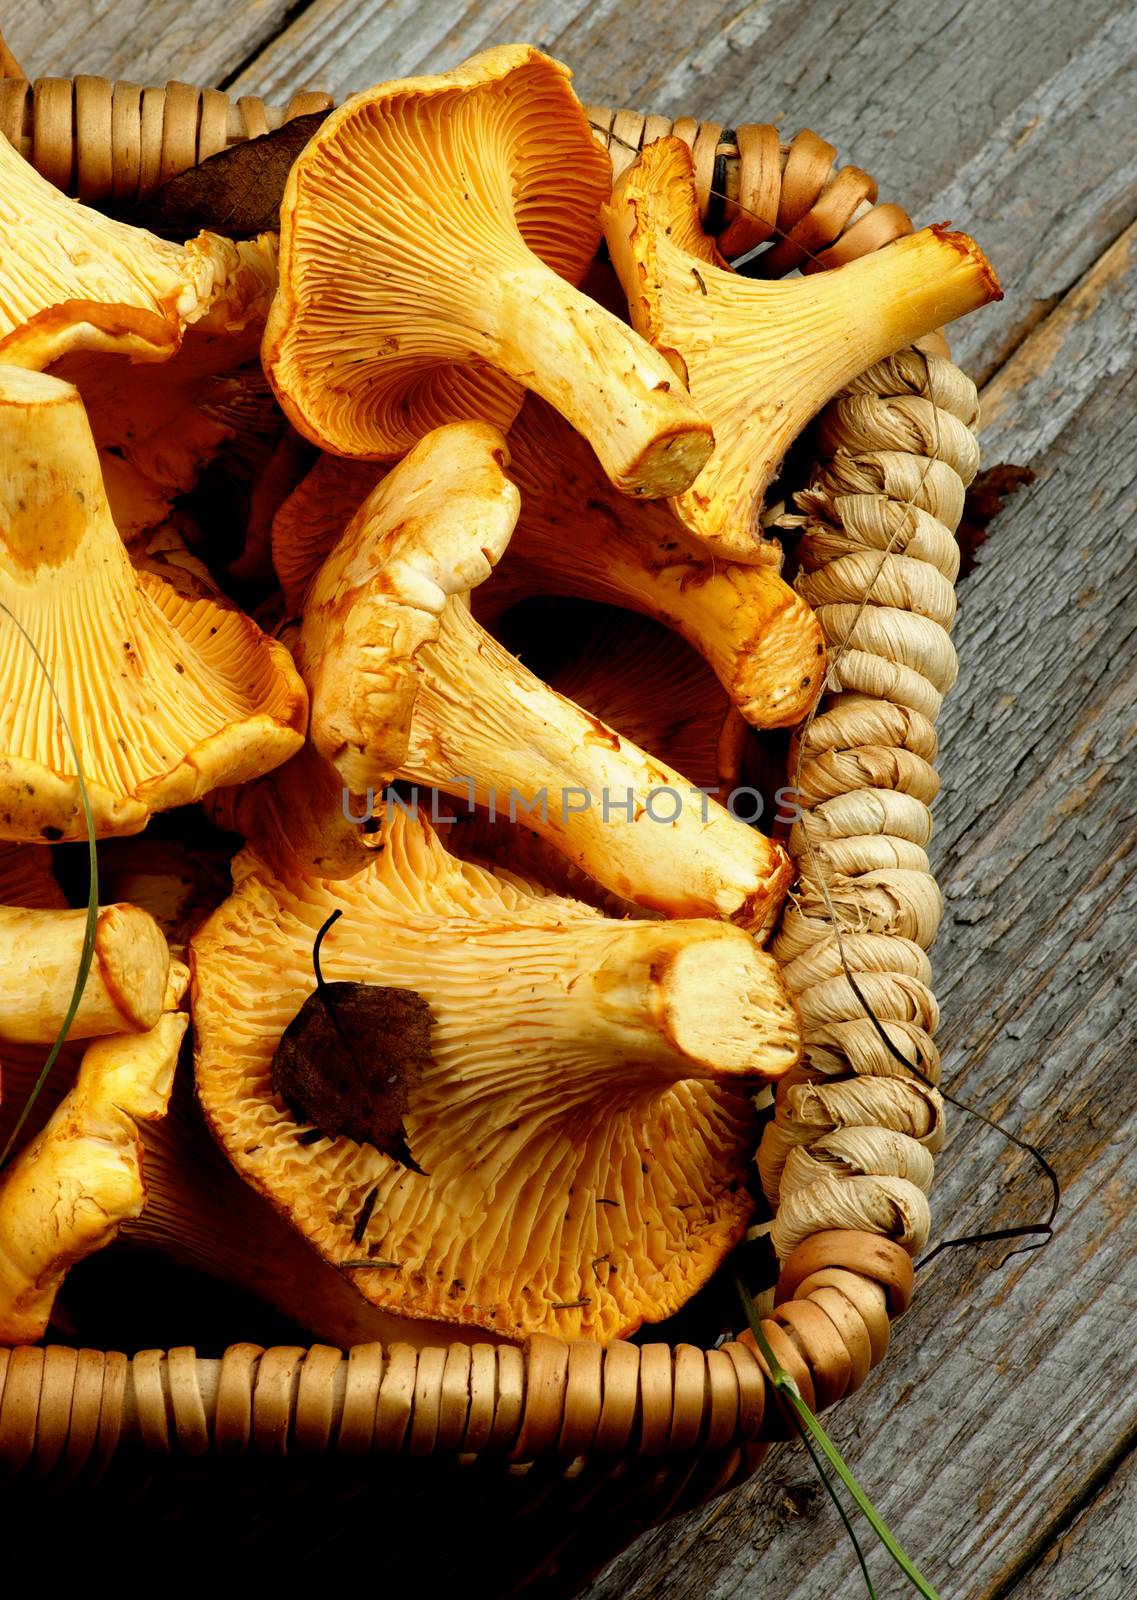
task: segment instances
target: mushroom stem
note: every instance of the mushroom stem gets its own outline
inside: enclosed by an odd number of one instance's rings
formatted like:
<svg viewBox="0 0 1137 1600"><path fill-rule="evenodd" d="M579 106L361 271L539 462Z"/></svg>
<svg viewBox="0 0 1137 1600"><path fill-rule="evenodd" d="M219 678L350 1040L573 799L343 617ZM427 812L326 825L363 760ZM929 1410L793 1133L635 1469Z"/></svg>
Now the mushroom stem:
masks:
<svg viewBox="0 0 1137 1600"><path fill-rule="evenodd" d="M710 425L701 419L668 363L629 327L567 283L540 267L503 274L493 280L499 306L490 358L506 372L545 398L591 443L611 483L624 494L658 498L676 494L690 484L707 461L714 443Z"/></svg>
<svg viewBox="0 0 1137 1600"><path fill-rule="evenodd" d="M473 800L534 828L607 888L643 906L670 916L722 916L753 930L770 925L790 877L784 855L764 836L741 823L716 801L700 794L688 780L543 684L476 624L465 607L449 605L438 642L423 651L423 679L403 775L459 796L473 790ZM468 691L475 685L480 714L476 722L464 715Z"/></svg>
<svg viewBox="0 0 1137 1600"><path fill-rule="evenodd" d="M332 766L307 742L293 758L259 780L215 791L205 802L207 814L218 827L258 840L265 853L275 858L294 858L325 879L346 878L363 869L374 851L368 846L379 825L372 822L373 802L346 787Z"/></svg>
<svg viewBox="0 0 1137 1600"><path fill-rule="evenodd" d="M649 600L670 619L670 625L702 654L747 722L760 729L794 726L814 703L824 672L824 650L816 620L772 567L721 562L701 571L685 564L666 567L655 575L655 589L644 596L644 610Z"/></svg>
<svg viewBox="0 0 1137 1600"><path fill-rule="evenodd" d="M527 1026L559 1042L555 1090L562 1107L625 1104L685 1079L743 1087L764 1082L793 1066L798 1054L796 1018L772 958L742 931L708 919L624 922L587 915L565 925L551 943L548 928L502 930L500 926L473 927L467 936L487 996L477 1018L465 1018L463 1054L473 1064L516 1024L518 996L522 994ZM414 1150L431 1146L433 1121L443 1110L427 1094L407 1120ZM440 1078L433 1082L434 1091L450 1095L453 1085ZM518 1072L518 1091L530 1099L533 1089ZM487 1080L485 1088L496 1098L503 1086ZM433 978L421 975L419 981L429 993ZM411 981L409 962L397 985ZM448 987L452 975L437 975ZM449 1032L445 1014L438 1025Z"/></svg>
<svg viewBox="0 0 1137 1600"><path fill-rule="evenodd" d="M774 1034L780 1016L788 1020L781 1007L770 1007L771 982L777 966L742 932L725 940L716 924L635 923L639 951L621 950L619 960L624 972L616 982L640 986L649 1013L658 1018L669 1068L681 1070L683 1076L723 1081L736 1074L740 1080L766 1078L766 1066L758 1067L754 1043L760 1032ZM603 968L590 978L598 1006L602 1006L608 979ZM787 1040L786 1061L794 1054L792 1041Z"/></svg>
<svg viewBox="0 0 1137 1600"><path fill-rule="evenodd" d="M0 563L17 576L32 578L42 568L57 569L72 557L87 536L91 511L105 499L97 454L83 405L74 387L21 367L0 368L0 407L2 411L2 470L0 477ZM49 459L44 460L46 439L50 438ZM120 564L129 565L123 553Z"/></svg>
<svg viewBox="0 0 1137 1600"><path fill-rule="evenodd" d="M0 1340L17 1343L38 1340L45 1331L57 1291L70 1266L108 1243L124 1219L138 1215L146 1197L137 1122L161 1117L165 1113L180 1043L189 1019L185 1014L169 1012L149 1032L101 1039L87 1048L76 1083L43 1129L18 1155L0 1181Z"/></svg>
<svg viewBox="0 0 1137 1600"><path fill-rule="evenodd" d="M833 270L781 281L758 282L732 272L700 226L691 154L677 138L653 142L620 178L602 215L611 257L628 299L634 325L671 364L718 433L715 451L697 479L672 501L679 518L712 549L740 560L761 561L767 557L758 522L763 497L791 441L831 397L874 362L1000 295L997 278L982 251L967 235L929 227Z"/></svg>
<svg viewBox="0 0 1137 1600"><path fill-rule="evenodd" d="M48 1045L56 1038L69 1005L85 934L85 910L34 910L0 906L0 1037L7 1040ZM170 961L166 942L152 916L137 907L120 903L99 909L93 961L69 1038L78 1039L153 1029L161 1014Z"/></svg>
<svg viewBox="0 0 1137 1600"><path fill-rule="evenodd" d="M685 778L540 681L476 623L465 605L451 601L444 611L439 639L418 654L421 678L407 753L398 775L472 801L535 830L606 888L649 909L674 917L721 916L757 932L775 919L791 872L782 849L699 791ZM469 717L469 703L478 705L478 718Z"/></svg>

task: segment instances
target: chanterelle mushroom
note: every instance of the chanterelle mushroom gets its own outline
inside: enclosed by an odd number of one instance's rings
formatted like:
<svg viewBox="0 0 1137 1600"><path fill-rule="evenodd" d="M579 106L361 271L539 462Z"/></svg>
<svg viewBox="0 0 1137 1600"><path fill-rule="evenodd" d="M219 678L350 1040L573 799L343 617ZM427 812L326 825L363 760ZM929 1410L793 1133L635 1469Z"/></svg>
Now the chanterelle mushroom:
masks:
<svg viewBox="0 0 1137 1600"><path fill-rule="evenodd" d="M398 458L428 430L448 420L484 419L506 428L518 408L522 384L545 395L590 439L613 482L629 493L672 495L691 482L711 451L711 431L661 357L619 320L576 289L599 240L598 211L611 186L610 160L594 139L585 113L568 86L569 70L527 45L509 45L475 56L451 72L383 84L349 100L325 120L292 168L281 209L280 286L265 333L263 360L286 411L300 432L337 455Z"/></svg>
<svg viewBox="0 0 1137 1600"><path fill-rule="evenodd" d="M173 348L182 329L210 312L218 323L247 303L250 271L256 279L271 278L274 256L270 237L240 243L206 232L185 246L167 242L145 230L112 220L62 194L0 136L0 230L6 242L0 264L0 337L53 308L66 327L78 321L67 302L83 302L92 308L129 308L150 313L168 327ZM39 326L47 332L54 324L49 314Z"/></svg>
<svg viewBox="0 0 1137 1600"><path fill-rule="evenodd" d="M521 510L510 546L492 578L477 591L471 602L478 619L490 627L519 599L544 593L593 599L639 611L672 628L704 656L744 718L756 727L791 727L801 721L819 694L825 669L821 629L808 604L777 575L782 550L774 541L763 541L760 564L718 558L678 523L667 504L631 500L612 489L589 445L543 399L529 395L509 433L510 475L521 491ZM272 538L274 564L290 604L298 610L309 582L364 498L384 473L378 466L324 455L275 515Z"/></svg>
<svg viewBox="0 0 1137 1600"><path fill-rule="evenodd" d="M464 595L487 577L507 542L517 513L518 492L505 474L507 454L502 436L486 424L465 423L439 429L423 440L366 500L309 588L295 657L311 693L310 739L354 794L380 790L396 775L522 818L604 887L647 908L681 916L720 915L757 931L772 925L792 870L782 849L693 789L690 782L542 683L473 620Z"/></svg>
<svg viewBox="0 0 1137 1600"><path fill-rule="evenodd" d="M271 868L250 846L234 862L235 892L191 941L197 1086L206 1117L232 1160L374 1304L410 1315L487 1327L516 1338L539 1329L607 1339L669 1314L703 1282L739 1235L752 1206L742 1179L756 1132L749 1088L788 1069L798 1057L798 1024L775 963L738 929L717 921L619 921L449 856L425 822L396 813L386 828L384 847L369 870L339 884ZM323 979L413 991L430 1010L427 1058L402 1114L405 1139L419 1170L346 1135L324 1137L289 1112L273 1085L273 1062L284 1032L313 990L313 944L334 910L343 913L322 943ZM361 1068L381 1086L384 1040L377 1039Z"/></svg>
<svg viewBox="0 0 1137 1600"><path fill-rule="evenodd" d="M700 225L691 152L674 137L655 141L619 179L603 214L606 239L637 329L666 357L716 429L716 450L693 484L672 501L680 520L717 552L743 560L764 560L758 524L762 498L789 444L826 401L869 365L944 323L1001 296L990 263L968 236L935 228L923 230L831 271L776 282L751 281L732 272Z"/></svg>
<svg viewBox="0 0 1137 1600"><path fill-rule="evenodd" d="M202 466L233 433L213 400L224 401L226 374L255 359L276 280L275 237L236 242L205 232L185 246L165 242L142 229L115 222L62 195L0 138L0 224L6 244L0 264L0 363L47 370L77 385L87 406L102 459L107 492L120 530L127 539L164 518L174 497L190 488Z"/></svg>
<svg viewBox="0 0 1137 1600"><path fill-rule="evenodd" d="M41 1339L49 1320L55 1296L70 1266L109 1243L123 1221L138 1214L146 1196L137 1123L164 1115L181 1041L189 1020L185 1014L168 1009L150 1031L102 1038L87 1048L75 1083L44 1126L0 1175L0 1339L17 1344ZM180 968L166 997L170 1006L177 1004L189 973Z"/></svg>
<svg viewBox="0 0 1137 1600"><path fill-rule="evenodd" d="M0 447L5 465L0 487L0 597L9 615L0 617L0 741L4 778L0 788L0 837L34 840L82 837L85 831L75 765L61 725L61 709L78 748L99 834L137 832L152 812L194 800L218 784L252 778L285 760L302 742L307 698L286 650L269 639L245 615L213 599L182 594L158 576L134 570L111 519L88 421L76 389L50 376L17 368L0 368ZM50 676L50 685L26 639L34 641Z"/></svg>
<svg viewBox="0 0 1137 1600"><path fill-rule="evenodd" d="M0 1039L49 1044L57 1037L71 998L85 933L85 911L0 906ZM132 904L114 904L100 907L91 969L68 1037L80 1039L155 1027L161 1014L171 961L166 942L152 916Z"/></svg>

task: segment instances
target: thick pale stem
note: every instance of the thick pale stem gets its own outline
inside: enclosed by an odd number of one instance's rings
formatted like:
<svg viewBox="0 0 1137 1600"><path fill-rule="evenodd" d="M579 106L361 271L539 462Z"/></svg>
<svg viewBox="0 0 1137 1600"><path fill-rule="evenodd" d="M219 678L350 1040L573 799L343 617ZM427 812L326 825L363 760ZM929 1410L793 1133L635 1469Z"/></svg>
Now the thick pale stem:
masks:
<svg viewBox="0 0 1137 1600"><path fill-rule="evenodd" d="M831 273L822 273L803 280L817 291L816 306L828 304L830 314L840 319L847 342L860 341L859 355L840 348L833 354L848 370L842 385L877 360L909 344L933 329L975 310L1001 295L993 270L982 250L964 233L926 227Z"/></svg>
<svg viewBox="0 0 1137 1600"><path fill-rule="evenodd" d="M525 669L474 622L465 606L449 603L438 643L420 651L421 683L403 775L483 805L542 834L606 888L641 905L669 916L719 916L755 931L771 925L789 878L789 862L778 846L699 792L685 779L552 690ZM737 797L739 817L750 817L755 797Z"/></svg>
<svg viewBox="0 0 1137 1600"><path fill-rule="evenodd" d="M505 949L514 987L526 976L520 993L529 996L530 1017L545 1013L557 1036L567 1043L558 1072L564 1094L576 1098L585 1087L599 1099L617 1098L684 1079L765 1081L788 1069L797 1058L798 1024L774 961L743 932L712 921L659 922L582 919L560 932L550 952L547 933L536 935L530 948Z"/></svg>
<svg viewBox="0 0 1137 1600"><path fill-rule="evenodd" d="M693 481L710 455L713 444L712 428L687 395L667 362L630 328L546 269L504 274L494 285L499 299L499 323L494 335L495 358L510 375L544 397L591 443L612 483L624 493L656 498L678 494Z"/></svg>
<svg viewBox="0 0 1137 1600"><path fill-rule="evenodd" d="M84 940L86 912L82 910L30 910L0 906L0 1037L8 1040L48 1045L55 1040L70 1002ZM93 961L69 1038L82 1039L154 1028L160 1016L171 962L166 942L153 917L138 907L123 904L100 908Z"/></svg>
<svg viewBox="0 0 1137 1600"><path fill-rule="evenodd" d="M295 757L258 781L217 791L206 800L210 817L221 827L257 840L262 851L277 862L298 861L325 879L344 879L366 868L371 858L377 824L373 821L374 799L352 793L326 759L309 743Z"/></svg>
<svg viewBox="0 0 1137 1600"><path fill-rule="evenodd" d="M57 1291L69 1267L110 1241L123 1221L138 1214L145 1200L137 1122L163 1116L169 1096L180 1043L189 1019L184 1014L167 1013L149 1033L100 1040L87 1048L76 1083L44 1128L6 1169L0 1189L0 1340L18 1343L35 1341L44 1335Z"/></svg>

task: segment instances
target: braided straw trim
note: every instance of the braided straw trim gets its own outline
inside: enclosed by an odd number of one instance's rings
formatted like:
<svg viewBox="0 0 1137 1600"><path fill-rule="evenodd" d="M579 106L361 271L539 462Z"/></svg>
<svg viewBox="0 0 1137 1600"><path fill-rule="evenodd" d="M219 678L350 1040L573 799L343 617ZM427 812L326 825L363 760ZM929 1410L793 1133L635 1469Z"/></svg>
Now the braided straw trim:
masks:
<svg viewBox="0 0 1137 1600"><path fill-rule="evenodd" d="M121 1437L157 1452L497 1453L507 1463L559 1457L570 1476L585 1457L678 1455L680 1464L647 1479L655 1517L695 1505L752 1473L788 1424L768 1399L764 1366L748 1334L718 1350L532 1340L525 1353L509 1346L279 1348L233 1345L221 1361L199 1360L191 1348L123 1354L55 1349L0 1350L0 1475L25 1469L58 1483L104 1471ZM944 362L931 406L921 358L907 352L851 385L822 422L823 465L802 502L811 515L802 549L802 587L829 631L856 635L836 663L832 694L811 728L802 782L810 804L789 841L823 871L855 927L844 947L896 1032L935 1070L930 1036L937 1020L921 943L930 942L939 903L925 886L935 718L955 660L935 642L952 621L962 478L975 472L974 391ZM911 1248L942 1127L942 1102L867 1041L832 938L826 902L804 875L778 944L807 1023L811 1070L784 1084L760 1160L767 1189L783 1187L781 1303L761 1327L779 1359L819 1407L857 1388L888 1348L890 1318L904 1310L911 1292ZM673 133L692 148L705 223L729 256L778 238L752 269L768 275L840 265L912 230L900 207L876 204L876 184L856 167L836 168L834 148L808 130L783 143L772 126L722 127L591 108L589 115L619 174L649 140ZM284 110L171 82L163 91L83 76L74 80L0 80L0 130L51 181L89 202L127 203L211 154L332 103L325 95L296 95ZM875 575L880 613L865 621L860 608L872 551L887 552ZM834 1199L820 1233L815 1202L828 1185ZM860 1076L826 1085L809 1079L849 1069ZM874 890L867 917L857 907L865 885Z"/></svg>
<svg viewBox="0 0 1137 1600"><path fill-rule="evenodd" d="M771 1240L783 1261L832 1228L880 1235L913 1254L924 1247L930 1224L926 1195L943 1132L943 1101L935 1089L940 1061L932 1038L939 1020L926 954L940 923L941 899L924 850L933 829L929 806L937 791L935 716L957 668L949 633L954 617L958 553L954 536L966 487L978 466L976 389L946 360L911 349L871 367L828 407L819 427L822 457L797 503L803 515L796 586L821 619L831 664L821 705L797 736L789 758L802 810L787 840L800 874L773 948L802 1015L806 1068L778 1085L774 1117L764 1131L758 1154L760 1180L776 1215ZM918 1067L927 1083L907 1072L904 1060Z"/></svg>
<svg viewBox="0 0 1137 1600"><path fill-rule="evenodd" d="M774 127L749 125L733 130L683 117L677 120L591 106L586 110L597 137L611 153L616 177L628 166L645 143L666 135L679 136L693 151L701 210L725 255L738 256L777 235L777 241L760 259L761 274L775 277L800 266L808 272L838 265L912 232L912 221L897 205L877 205L877 184L859 168L835 166L836 149L807 129L783 143ZM87 75L71 78L0 78L0 132L54 185L92 205L112 200L120 206L146 196L171 177L234 144L270 132L293 118L330 108L333 99L319 92L298 92L283 109L246 95L233 102L221 91L172 82L158 89Z"/></svg>

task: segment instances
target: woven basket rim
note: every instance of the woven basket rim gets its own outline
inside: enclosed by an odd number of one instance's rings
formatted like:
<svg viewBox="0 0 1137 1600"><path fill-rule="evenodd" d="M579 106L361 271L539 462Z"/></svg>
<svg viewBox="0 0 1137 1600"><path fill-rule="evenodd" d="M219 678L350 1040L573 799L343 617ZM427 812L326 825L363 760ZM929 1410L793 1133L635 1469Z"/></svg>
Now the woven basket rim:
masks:
<svg viewBox="0 0 1137 1600"><path fill-rule="evenodd" d="M406 1402L402 1428L393 1422L386 1448L469 1448L470 1438L456 1428L453 1394L464 1395L463 1420L470 1421L471 1365L489 1369L471 1339L456 1339L421 1351L412 1362L397 1344L378 1356L374 1346L357 1347L348 1356L318 1343L308 1350L266 1351L238 1343L223 1359L196 1358L192 1351L142 1352L131 1360L111 1352L103 1356L101 1406L118 1412L113 1430L90 1450L108 1460L121 1431L158 1450L176 1440L193 1452L224 1444L218 1432L263 1444L253 1413L263 1408L265 1438L307 1430L310 1448L329 1448L333 1409L340 1446L354 1422L352 1385L381 1361L387 1374L400 1365L398 1386ZM607 1358L613 1348L539 1333L504 1358L493 1356L493 1399L482 1447L497 1447L521 1461L556 1453L568 1459L596 1449L607 1425L614 1441L638 1436L640 1453L721 1453L723 1487L749 1474L759 1440L779 1436L780 1427L762 1429L761 1371L747 1372L744 1345L690 1354L691 1346L637 1344L637 1357ZM43 140L42 172L83 189L90 184L92 163L74 153L66 162L50 147L63 125L64 100L73 119L96 114L101 128L120 97L141 107L147 95L161 95L194 126L193 160L186 161L185 130L170 135L182 145L140 158L161 176L201 158L202 135L232 143L313 107L311 95L296 95L282 111L245 96L233 107L225 96L174 84L154 91L81 78L0 81L0 126L32 157ZM17 1376L45 1416L52 1375L73 1390L82 1361L62 1347L23 1346L0 1350L0 1392L9 1408ZM744 142L737 131L684 118L671 127L694 144L704 190L745 187ZM890 1312L903 1309L910 1291L891 1241L853 1232L857 1248L888 1294ZM667 129L666 118L588 108L593 125L632 151ZM430 1400L431 1427L416 1436L415 1383ZM778 1357L793 1369L794 1341L783 1334ZM740 215L737 204L718 219L725 230ZM798 145L780 144L782 162ZM423 1389L422 1367L430 1366L429 1380ZM0 1408L0 1445L6 1441Z"/></svg>

